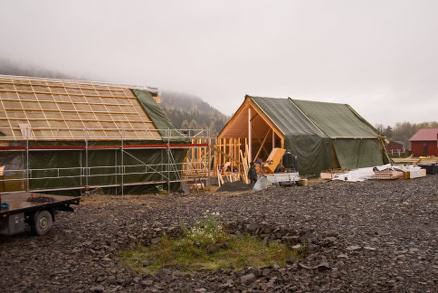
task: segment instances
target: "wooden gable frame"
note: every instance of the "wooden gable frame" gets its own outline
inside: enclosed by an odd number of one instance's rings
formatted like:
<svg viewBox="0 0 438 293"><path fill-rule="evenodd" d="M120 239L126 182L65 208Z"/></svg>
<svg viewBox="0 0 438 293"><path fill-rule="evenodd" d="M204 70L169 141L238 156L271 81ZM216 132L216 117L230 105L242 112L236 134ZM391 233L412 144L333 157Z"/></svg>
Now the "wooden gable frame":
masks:
<svg viewBox="0 0 438 293"><path fill-rule="evenodd" d="M280 147L284 148L284 134L280 129L258 105L252 100L250 96L246 96L242 104L218 136L215 149L216 150L214 158L216 162L216 166L220 168L227 162L231 162L231 171L235 167L240 170L243 169L238 166L244 164L249 165L250 162L260 159L262 153L266 156L262 159L266 159L270 152L275 147ZM275 144L280 139L280 145Z"/></svg>

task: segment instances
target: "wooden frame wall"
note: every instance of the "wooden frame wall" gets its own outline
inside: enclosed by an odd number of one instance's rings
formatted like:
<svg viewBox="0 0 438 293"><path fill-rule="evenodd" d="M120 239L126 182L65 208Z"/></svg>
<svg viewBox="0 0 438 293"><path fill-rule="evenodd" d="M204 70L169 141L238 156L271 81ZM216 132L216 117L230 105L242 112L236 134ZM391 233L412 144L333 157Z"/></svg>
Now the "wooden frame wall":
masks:
<svg viewBox="0 0 438 293"><path fill-rule="evenodd" d="M196 179L208 177L212 174L210 174L211 150L210 152L211 142L211 138L202 137L204 138L191 138L191 144L195 146L188 150L188 152L183 162L182 171L183 169L182 176L185 179L196 178Z"/></svg>
<svg viewBox="0 0 438 293"><path fill-rule="evenodd" d="M249 181L247 175L249 167L249 162L247 154L248 152L248 138L218 138L216 141L216 145L212 147L214 153L213 164L214 175L218 176L218 182L220 186L224 182L223 177L226 177L228 181L232 182L240 180L249 185Z"/></svg>

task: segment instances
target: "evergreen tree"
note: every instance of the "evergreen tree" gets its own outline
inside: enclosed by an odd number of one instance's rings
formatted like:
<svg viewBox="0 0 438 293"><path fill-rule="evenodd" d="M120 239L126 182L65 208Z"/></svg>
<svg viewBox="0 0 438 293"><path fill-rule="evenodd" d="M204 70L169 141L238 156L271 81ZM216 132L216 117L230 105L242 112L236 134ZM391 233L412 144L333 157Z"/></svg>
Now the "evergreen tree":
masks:
<svg viewBox="0 0 438 293"><path fill-rule="evenodd" d="M387 139L391 139L393 135L393 132L392 127L388 126L387 127L383 132L383 133L386 137Z"/></svg>

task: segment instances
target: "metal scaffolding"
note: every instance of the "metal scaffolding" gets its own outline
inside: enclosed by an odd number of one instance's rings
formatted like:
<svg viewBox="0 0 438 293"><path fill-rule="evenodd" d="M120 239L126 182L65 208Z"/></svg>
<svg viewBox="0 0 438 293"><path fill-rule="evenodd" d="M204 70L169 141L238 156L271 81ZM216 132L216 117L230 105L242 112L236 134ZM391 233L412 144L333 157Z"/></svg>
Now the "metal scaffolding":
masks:
<svg viewBox="0 0 438 293"><path fill-rule="evenodd" d="M141 141L125 140L124 129L105 129L106 133L110 130L119 133L118 140L113 137L106 142L104 137L96 141L96 133L102 129L69 129L70 134L67 140L62 135L67 129L39 128L26 127L17 129L0 129L0 133L15 133L19 130L23 135L23 139L9 136L0 136L0 191L7 192L42 192L66 190L89 190L97 188L116 188L119 194L124 194L125 187L154 184L163 186L170 193L171 184L195 179L202 180L207 184L210 173L210 148L211 142L209 129L193 129L178 130L172 129L158 130L162 135L158 142L155 134L148 134L148 130L140 129L134 130L145 134ZM77 165L65 168L43 164L37 168L31 166L30 162L33 152L68 152L72 155L78 155ZM114 155L114 165L90 165L90 154L97 155L101 151L112 151ZM33 183L48 180L63 180L69 179L79 183L73 186L67 186L43 188L32 188ZM153 149L161 152L161 161L157 164L151 164L144 161L136 155L137 151ZM131 176L141 175L158 174L159 180L133 182L127 179ZM175 150L184 150L188 153L182 162L177 162L174 157ZM42 133L48 130L51 134L50 138L45 138L40 135L36 138L33 133ZM7 165L1 159L8 157L18 163ZM101 178L113 178L111 182L95 184ZM93 144L97 141L106 143L103 144ZM93 133L93 140L90 140L90 133ZM137 163L127 163L128 159ZM150 137L151 145L146 143ZM60 134L53 139L54 133ZM71 137L71 133L76 133L75 137ZM67 141L74 144L63 143Z"/></svg>

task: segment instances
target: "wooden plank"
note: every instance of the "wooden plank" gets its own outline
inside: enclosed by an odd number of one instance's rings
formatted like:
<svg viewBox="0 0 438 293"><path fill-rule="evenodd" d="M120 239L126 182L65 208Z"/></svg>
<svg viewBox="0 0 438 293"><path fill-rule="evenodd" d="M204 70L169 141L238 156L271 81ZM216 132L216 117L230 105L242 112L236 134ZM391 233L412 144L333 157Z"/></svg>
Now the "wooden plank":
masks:
<svg viewBox="0 0 438 293"><path fill-rule="evenodd" d="M263 147L264 150L265 149L266 152L266 148L264 148L264 145L268 137L271 130L271 129L269 130L268 131L265 136L257 153L254 159L255 162L257 160L260 153Z"/></svg>
<svg viewBox="0 0 438 293"><path fill-rule="evenodd" d="M251 116L251 107L249 107L248 110L248 137L249 149L247 151L248 156L252 161L252 133Z"/></svg>
<svg viewBox="0 0 438 293"><path fill-rule="evenodd" d="M249 169L247 164L246 163L247 159L244 156L242 150L240 150L240 154L243 164L242 164L244 171L243 175L242 176L243 180L245 184L249 184L248 171Z"/></svg>
<svg viewBox="0 0 438 293"><path fill-rule="evenodd" d="M251 161L251 159L249 155L248 150L249 146L248 148L248 144L246 141L245 146L246 157L248 161L248 166L250 165Z"/></svg>
<svg viewBox="0 0 438 293"><path fill-rule="evenodd" d="M264 167L268 172L273 173L275 173L274 172L281 160L286 150L281 148L276 148L274 149L273 149L269 156L265 165L264 166ZM273 163L268 163L271 162Z"/></svg>
<svg viewBox="0 0 438 293"><path fill-rule="evenodd" d="M392 158L392 160L396 163L417 163L421 160L418 158Z"/></svg>
<svg viewBox="0 0 438 293"><path fill-rule="evenodd" d="M220 150L216 147L215 146L211 146L212 149L217 152L224 156L226 158L238 163L239 164L243 164L240 161L225 153Z"/></svg>
<svg viewBox="0 0 438 293"><path fill-rule="evenodd" d="M255 135L258 141L261 145L261 149L262 147L264 151L265 149L265 151L268 155L269 153L265 147L264 146L264 145L260 139L257 135L254 129L252 127L253 132L254 130L254 135ZM255 158L252 160L254 161L257 159Z"/></svg>

